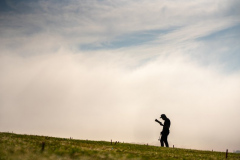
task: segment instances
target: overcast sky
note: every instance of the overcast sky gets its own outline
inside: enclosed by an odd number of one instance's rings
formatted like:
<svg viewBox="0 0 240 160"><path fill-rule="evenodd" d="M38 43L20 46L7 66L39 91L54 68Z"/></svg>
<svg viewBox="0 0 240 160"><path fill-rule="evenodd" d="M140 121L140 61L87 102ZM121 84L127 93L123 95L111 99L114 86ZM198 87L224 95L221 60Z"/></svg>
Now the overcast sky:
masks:
<svg viewBox="0 0 240 160"><path fill-rule="evenodd" d="M165 112L172 124L170 129L169 144L177 147L207 150L230 151L240 149L240 23L240 0L199 0L195 1L185 0L178 1L172 0L56 0L49 1L44 0L0 0L0 132L10 131L15 133L45 135L57 137L71 137L79 139L132 142L159 145L159 133L163 128L153 121Z"/></svg>

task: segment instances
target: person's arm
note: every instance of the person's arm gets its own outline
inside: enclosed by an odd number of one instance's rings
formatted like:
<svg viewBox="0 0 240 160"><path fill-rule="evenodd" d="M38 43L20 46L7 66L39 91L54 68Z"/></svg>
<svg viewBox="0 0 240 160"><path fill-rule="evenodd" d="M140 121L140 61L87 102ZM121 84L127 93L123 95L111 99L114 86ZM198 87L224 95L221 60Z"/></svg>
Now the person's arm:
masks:
<svg viewBox="0 0 240 160"><path fill-rule="evenodd" d="M157 122L162 126L164 125L159 121L156 119L154 120Z"/></svg>

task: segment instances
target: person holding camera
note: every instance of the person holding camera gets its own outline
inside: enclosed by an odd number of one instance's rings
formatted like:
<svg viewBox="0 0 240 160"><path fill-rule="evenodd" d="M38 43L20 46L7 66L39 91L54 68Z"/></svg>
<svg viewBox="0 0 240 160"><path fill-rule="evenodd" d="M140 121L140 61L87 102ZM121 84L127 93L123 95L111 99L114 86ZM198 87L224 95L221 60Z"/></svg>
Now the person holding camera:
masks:
<svg viewBox="0 0 240 160"><path fill-rule="evenodd" d="M165 146L168 147L169 147L167 137L168 139L168 136L170 132L169 130L171 122L170 121L166 116L165 114L162 114L160 118L162 118L164 120L164 124L161 123L161 122L156 119L154 120L157 122L162 126L163 126L163 129L161 133L161 137L160 141L161 143L161 147L164 147L164 143L165 143Z"/></svg>

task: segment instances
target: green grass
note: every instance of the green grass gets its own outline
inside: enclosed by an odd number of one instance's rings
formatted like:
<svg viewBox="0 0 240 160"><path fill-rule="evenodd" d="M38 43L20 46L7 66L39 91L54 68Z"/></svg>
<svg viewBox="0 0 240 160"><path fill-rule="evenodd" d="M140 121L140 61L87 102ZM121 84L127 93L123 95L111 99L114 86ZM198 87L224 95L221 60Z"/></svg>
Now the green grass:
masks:
<svg viewBox="0 0 240 160"><path fill-rule="evenodd" d="M71 139L48 137L43 136L27 135L23 135L8 133L0 133L0 160L5 160L10 159L16 160L20 159L29 160L27 159L36 160L52 159L54 160L59 159L63 160L72 159L94 160L103 159L115 159L119 160L123 159L142 160L157 159L170 160L174 159L185 160L203 160L207 159L212 160L218 160L225 159L225 153L221 152L202 151L185 149L171 148L167 148L152 146L142 145L123 143L119 143L111 145L111 142L101 141L75 140ZM229 153L228 158L229 160L236 159L240 159L240 154ZM45 142L45 146L44 151L42 151L42 142Z"/></svg>

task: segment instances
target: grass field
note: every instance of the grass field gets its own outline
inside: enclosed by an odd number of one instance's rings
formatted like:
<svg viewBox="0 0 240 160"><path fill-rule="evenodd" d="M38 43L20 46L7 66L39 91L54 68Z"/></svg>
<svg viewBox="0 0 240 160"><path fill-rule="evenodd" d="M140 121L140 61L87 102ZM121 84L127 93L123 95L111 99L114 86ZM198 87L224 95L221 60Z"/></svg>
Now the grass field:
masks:
<svg viewBox="0 0 240 160"><path fill-rule="evenodd" d="M124 143L111 144L111 142L101 141L78 140L61 138L47 137L43 136L27 135L23 135L8 133L0 133L0 160L11 159L16 160L20 159L26 160L30 159L33 160L39 160L50 159L54 160L59 159L81 159L86 160L97 159L117 159L115 160L123 159L142 160L157 159L170 160L174 159L185 160L201 160L205 159L214 160L218 160L225 159L225 153L221 152L202 151L185 149L173 148L165 148L154 146L141 145ZM236 159L240 159L240 154L232 153L228 153L228 159L231 160ZM44 148L42 151L42 143L45 142Z"/></svg>

